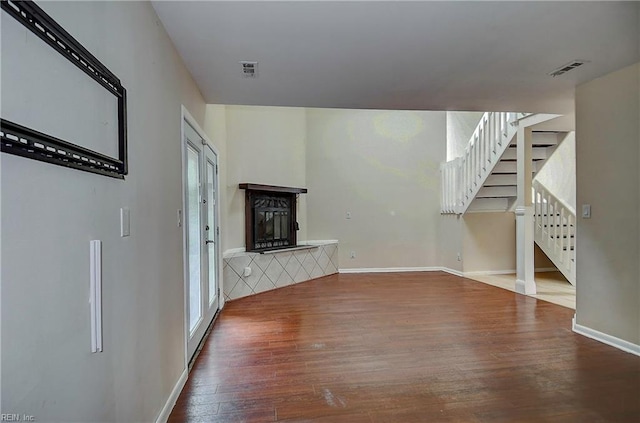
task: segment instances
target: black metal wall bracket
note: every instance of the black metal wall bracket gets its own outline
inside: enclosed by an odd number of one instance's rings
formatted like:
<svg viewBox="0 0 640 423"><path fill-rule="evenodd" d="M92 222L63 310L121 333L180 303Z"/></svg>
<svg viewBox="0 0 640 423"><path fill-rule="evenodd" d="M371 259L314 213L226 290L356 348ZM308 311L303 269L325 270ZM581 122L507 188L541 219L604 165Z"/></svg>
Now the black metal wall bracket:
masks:
<svg viewBox="0 0 640 423"><path fill-rule="evenodd" d="M59 139L4 119L1 120L0 141L1 151L37 160L122 179L128 172L126 90L121 84L119 79L111 72L94 56L37 5L31 0L20 1L1 0L2 9L102 86L113 95L117 97L118 117L118 158L113 158L64 140Z"/></svg>

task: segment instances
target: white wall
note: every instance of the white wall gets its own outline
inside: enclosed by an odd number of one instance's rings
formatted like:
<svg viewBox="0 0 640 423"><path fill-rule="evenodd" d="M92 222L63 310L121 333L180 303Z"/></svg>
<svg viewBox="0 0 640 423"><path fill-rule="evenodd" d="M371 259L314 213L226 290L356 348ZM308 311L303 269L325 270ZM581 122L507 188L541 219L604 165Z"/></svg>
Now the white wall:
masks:
<svg viewBox="0 0 640 423"><path fill-rule="evenodd" d="M463 272L464 241L463 232L463 218L457 215L445 214L440 216L439 229L439 256L438 260L439 266L456 271ZM458 253L460 257L458 260Z"/></svg>
<svg viewBox="0 0 640 423"><path fill-rule="evenodd" d="M499 271L512 270L516 268L515 219L514 213L469 213L463 216L463 233L464 241L463 268L465 272L490 271Z"/></svg>
<svg viewBox="0 0 640 423"><path fill-rule="evenodd" d="M577 219L577 276L576 323L636 344L640 344L640 221L638 213L640 202L639 184L640 116L639 98L640 84L640 63L578 86L576 92L576 147L577 169L577 204L591 204L591 219Z"/></svg>
<svg viewBox="0 0 640 423"><path fill-rule="evenodd" d="M463 223L462 235L463 239L463 272L493 272L516 271L516 236L515 215L510 212L497 212L495 213L469 213L464 215L462 219ZM536 269L549 269L555 266L536 244L534 251L534 264Z"/></svg>
<svg viewBox="0 0 640 423"><path fill-rule="evenodd" d="M575 132L571 131L564 136L560 135L559 144L557 148L545 163L541 170L537 173L534 179L543 184L556 197L575 209L576 205L576 183Z"/></svg>
<svg viewBox="0 0 640 423"><path fill-rule="evenodd" d="M306 134L306 124L305 109L300 108L247 106L226 106L227 162L226 178L227 220L224 249L241 248L245 247L244 218L244 205L245 191L238 188L238 183L251 183L295 187L306 187L305 156ZM306 210L306 194L301 194L298 198L298 207L297 216L300 227L297 238L304 241L307 237Z"/></svg>
<svg viewBox="0 0 640 423"><path fill-rule="evenodd" d="M484 112L468 112L446 111L446 123L447 155L446 160L449 161L458 157L462 157L467 146Z"/></svg>
<svg viewBox="0 0 640 423"><path fill-rule="evenodd" d="M445 158L445 112L369 111L361 110L307 109L307 133L308 233L311 239L338 239L340 243L340 268L368 268L437 266L439 262L439 188L439 165ZM350 259L350 251L356 252L356 259ZM351 219L346 219L346 212L351 212Z"/></svg>
<svg viewBox="0 0 640 423"><path fill-rule="evenodd" d="M180 120L182 103L202 125L206 108L203 99L148 2L40 2L41 6L119 77L128 91L129 176L122 181L5 154L1 154L2 240L2 412L33 414L38 421L59 422L154 421L184 369L184 305L182 247L182 229L177 227L176 213L182 206ZM90 354L89 309L89 240L103 240L103 301L104 353ZM131 209L131 237L119 238L119 208L125 206ZM66 104L60 97L60 107L46 110L54 117L72 114L87 104ZM85 126L84 120L76 120L76 125Z"/></svg>

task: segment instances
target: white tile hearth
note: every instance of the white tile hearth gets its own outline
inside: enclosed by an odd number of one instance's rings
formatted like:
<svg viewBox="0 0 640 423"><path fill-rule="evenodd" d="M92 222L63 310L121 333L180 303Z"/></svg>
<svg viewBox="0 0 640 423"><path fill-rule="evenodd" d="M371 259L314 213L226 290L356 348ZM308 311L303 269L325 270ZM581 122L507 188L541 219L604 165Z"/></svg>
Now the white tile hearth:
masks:
<svg viewBox="0 0 640 423"><path fill-rule="evenodd" d="M254 293L250 287L243 281L239 280L229 294L228 298L238 298L250 295Z"/></svg>
<svg viewBox="0 0 640 423"><path fill-rule="evenodd" d="M283 267L274 255L273 259L270 262L265 272L266 276L273 282L277 281L280 277L284 269Z"/></svg>
<svg viewBox="0 0 640 423"><path fill-rule="evenodd" d="M298 283L306 281L311 279L310 275L301 265L298 271L294 277L294 283Z"/></svg>
<svg viewBox="0 0 640 423"><path fill-rule="evenodd" d="M311 275L312 271L315 266L317 266L317 263L312 254L307 254L301 262L302 265L307 274Z"/></svg>
<svg viewBox="0 0 640 423"><path fill-rule="evenodd" d="M280 277L276 282L276 287L282 287L287 286L293 283L293 280L288 273L284 272L283 273Z"/></svg>
<svg viewBox="0 0 640 423"><path fill-rule="evenodd" d="M263 274L263 275L258 282L254 289L255 294L256 293L268 291L276 288L275 284L274 284L266 274Z"/></svg>
<svg viewBox="0 0 640 423"><path fill-rule="evenodd" d="M229 267L230 266L238 275L242 275L244 271L244 268L248 266L251 262L251 258L247 256L238 256L228 260Z"/></svg>
<svg viewBox="0 0 640 423"><path fill-rule="evenodd" d="M301 267L300 263L297 258L293 255L292 254L286 265L285 266L285 272L290 276L292 280L296 275L300 269Z"/></svg>
<svg viewBox="0 0 640 423"><path fill-rule="evenodd" d="M269 255L261 254L257 254L253 259L253 263L259 267L263 271L265 271L275 256L275 254L267 254Z"/></svg>
<svg viewBox="0 0 640 423"><path fill-rule="evenodd" d="M266 254L235 252L224 256L223 277L224 295L226 300L231 300L285 286L336 273L338 269L338 241L315 241L312 248L307 250L283 251ZM243 277L245 267L251 268L251 275Z"/></svg>

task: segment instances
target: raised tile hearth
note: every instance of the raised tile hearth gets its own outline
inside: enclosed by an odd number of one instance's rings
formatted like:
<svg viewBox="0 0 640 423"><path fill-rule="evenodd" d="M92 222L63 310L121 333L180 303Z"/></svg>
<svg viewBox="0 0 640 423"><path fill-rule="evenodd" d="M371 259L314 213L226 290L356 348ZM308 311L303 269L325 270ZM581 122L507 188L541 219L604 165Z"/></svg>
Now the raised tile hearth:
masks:
<svg viewBox="0 0 640 423"><path fill-rule="evenodd" d="M258 253L242 252L225 253L223 260L223 283L225 300L232 300L332 274L338 273L338 241L315 241L304 243L305 249L298 248L262 254ZM251 268L251 275L243 276L247 267Z"/></svg>

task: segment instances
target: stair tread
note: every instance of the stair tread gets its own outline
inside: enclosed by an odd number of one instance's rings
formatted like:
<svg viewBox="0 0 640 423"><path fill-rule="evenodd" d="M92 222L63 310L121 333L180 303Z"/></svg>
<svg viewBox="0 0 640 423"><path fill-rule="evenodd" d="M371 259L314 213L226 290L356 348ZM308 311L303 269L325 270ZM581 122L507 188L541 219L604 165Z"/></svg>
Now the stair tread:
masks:
<svg viewBox="0 0 640 423"><path fill-rule="evenodd" d="M508 158L502 158L504 159L500 159L500 161L511 162L516 162L517 160L515 157L514 159ZM534 162L546 160L547 159L539 158L535 158L536 157L532 158L533 163Z"/></svg>

